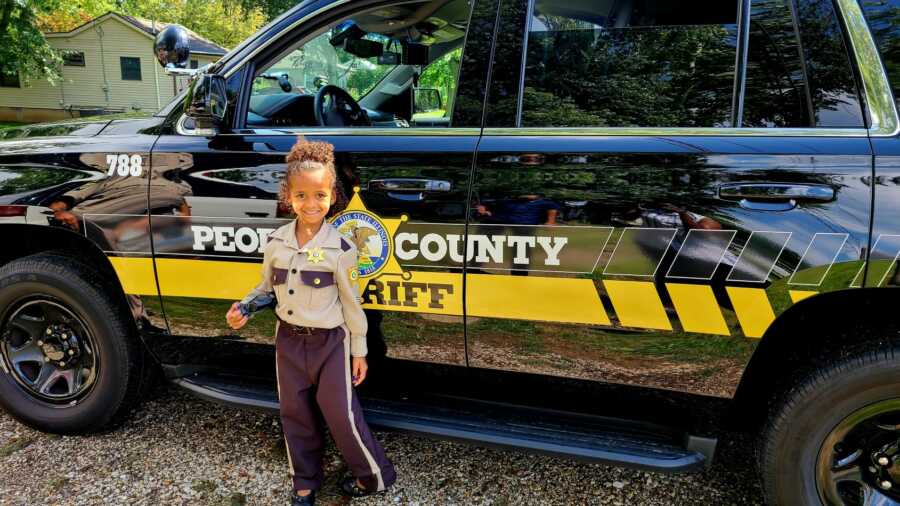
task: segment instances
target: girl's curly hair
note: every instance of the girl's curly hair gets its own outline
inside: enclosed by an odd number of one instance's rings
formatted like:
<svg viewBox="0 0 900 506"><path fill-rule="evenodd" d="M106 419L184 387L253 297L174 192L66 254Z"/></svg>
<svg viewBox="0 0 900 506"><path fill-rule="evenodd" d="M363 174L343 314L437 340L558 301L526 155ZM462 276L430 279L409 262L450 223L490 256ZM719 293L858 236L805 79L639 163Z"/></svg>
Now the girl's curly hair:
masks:
<svg viewBox="0 0 900 506"><path fill-rule="evenodd" d="M286 157L287 168L279 188L279 199L289 210L290 206L290 192L289 183L290 177L301 172L315 171L325 169L332 177L332 191L337 190L337 176L335 168L333 147L330 143L318 141L307 141L300 135L297 141Z"/></svg>

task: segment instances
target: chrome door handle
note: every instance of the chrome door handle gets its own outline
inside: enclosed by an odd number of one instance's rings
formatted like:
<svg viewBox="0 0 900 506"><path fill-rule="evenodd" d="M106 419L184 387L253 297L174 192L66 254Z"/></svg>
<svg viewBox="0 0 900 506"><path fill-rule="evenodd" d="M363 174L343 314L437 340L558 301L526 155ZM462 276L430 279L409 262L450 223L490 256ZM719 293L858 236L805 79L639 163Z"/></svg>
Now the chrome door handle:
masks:
<svg viewBox="0 0 900 506"><path fill-rule="evenodd" d="M718 197L725 200L742 200L766 202L795 200L793 201L822 202L829 202L835 199L835 189L829 185L785 183L733 183L720 185L718 189Z"/></svg>
<svg viewBox="0 0 900 506"><path fill-rule="evenodd" d="M395 192L399 191L414 192L449 192L451 189L451 182L444 180L438 180L422 178L389 178L387 179L374 179L368 182L368 190L373 191L386 191Z"/></svg>

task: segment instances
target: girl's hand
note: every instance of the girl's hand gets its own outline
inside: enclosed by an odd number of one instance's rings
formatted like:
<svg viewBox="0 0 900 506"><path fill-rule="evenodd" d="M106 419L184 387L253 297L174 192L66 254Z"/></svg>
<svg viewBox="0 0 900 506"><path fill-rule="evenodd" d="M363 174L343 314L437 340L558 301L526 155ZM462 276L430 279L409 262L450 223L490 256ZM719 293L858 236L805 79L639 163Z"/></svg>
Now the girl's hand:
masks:
<svg viewBox="0 0 900 506"><path fill-rule="evenodd" d="M232 329L237 330L244 326L248 322L248 317L242 315L238 307L239 303L235 301L226 315L226 320L228 324Z"/></svg>
<svg viewBox="0 0 900 506"><path fill-rule="evenodd" d="M367 362L365 357L352 357L352 366L353 386L357 386L363 382L366 377L368 367Z"/></svg>

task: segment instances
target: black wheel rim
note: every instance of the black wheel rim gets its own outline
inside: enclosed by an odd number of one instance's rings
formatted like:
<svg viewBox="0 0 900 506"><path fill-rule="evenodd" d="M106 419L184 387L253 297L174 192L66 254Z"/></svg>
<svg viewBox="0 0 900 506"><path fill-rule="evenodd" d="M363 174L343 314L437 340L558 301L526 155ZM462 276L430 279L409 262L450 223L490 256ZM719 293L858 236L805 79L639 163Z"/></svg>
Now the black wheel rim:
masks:
<svg viewBox="0 0 900 506"><path fill-rule="evenodd" d="M98 378L100 361L95 341L84 322L61 302L43 297L22 302L10 311L0 334L0 352L4 366L25 392L37 399L54 404L73 404L88 394Z"/></svg>
<svg viewBox="0 0 900 506"><path fill-rule="evenodd" d="M891 399L872 404L856 411L839 423L824 440L819 452L816 467L816 484L820 498L824 504L874 506L900 505L900 399Z"/></svg>

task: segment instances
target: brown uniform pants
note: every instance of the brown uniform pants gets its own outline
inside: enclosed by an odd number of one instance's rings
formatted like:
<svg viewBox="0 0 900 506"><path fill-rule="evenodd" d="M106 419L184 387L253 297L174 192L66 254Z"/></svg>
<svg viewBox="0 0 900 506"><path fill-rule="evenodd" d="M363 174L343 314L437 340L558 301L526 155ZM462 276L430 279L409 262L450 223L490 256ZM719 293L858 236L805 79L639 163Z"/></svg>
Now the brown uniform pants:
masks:
<svg viewBox="0 0 900 506"><path fill-rule="evenodd" d="M290 472L295 490L320 489L323 479L324 428L320 425L323 418L354 476L358 478L367 489L383 490L395 481L396 475L394 468L373 436L363 417L362 410L351 382L349 338L343 328L319 329L312 333L298 332L297 328L280 321L276 338L276 369L281 418L287 446Z"/></svg>

